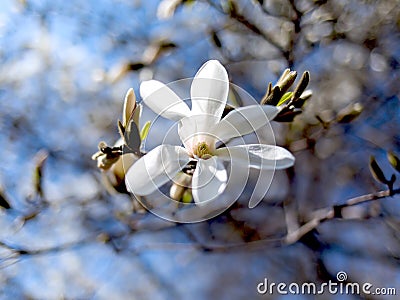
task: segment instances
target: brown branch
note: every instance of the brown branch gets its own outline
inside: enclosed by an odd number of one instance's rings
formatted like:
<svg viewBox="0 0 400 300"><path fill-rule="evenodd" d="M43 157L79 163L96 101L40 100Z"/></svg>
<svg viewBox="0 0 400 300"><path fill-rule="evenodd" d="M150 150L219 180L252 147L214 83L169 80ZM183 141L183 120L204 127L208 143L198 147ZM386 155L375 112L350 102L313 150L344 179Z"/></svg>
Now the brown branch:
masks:
<svg viewBox="0 0 400 300"><path fill-rule="evenodd" d="M353 206L385 198L390 197L396 194L400 194L400 189L391 190L387 189L389 190L384 190L374 193L364 195L348 199L345 203L340 205L336 205L318 210L313 213L314 217L299 228L297 230L287 234L287 235L284 239L284 244L292 244L296 242L309 232L315 229L323 222L330 219L338 218L342 218L342 209L344 208Z"/></svg>
<svg viewBox="0 0 400 300"><path fill-rule="evenodd" d="M165 243L146 245L134 249L137 253L146 250L174 250L184 248L201 250L207 252L225 252L245 250L258 250L262 249L266 246L273 247L278 247L283 245L292 244L298 241L305 235L318 227L322 223L328 220L336 218L342 218L342 210L345 208L367 203L400 194L400 188L392 190L384 190L348 199L344 204L336 205L317 210L312 213L313 217L307 222L294 231L288 233L285 237L281 238L262 239L249 242L239 243L231 243L225 244L202 242L188 232L187 227L181 227L187 230L188 237L192 241L189 243ZM77 241L73 241L47 248L31 249L24 246L9 244L0 240L0 247L7 249L14 253L9 257L15 259L22 256L33 255L41 255L61 251L79 246L85 245L91 242L98 240L98 236L91 236ZM122 232L122 233L111 235L110 239L121 237L130 233Z"/></svg>
<svg viewBox="0 0 400 300"><path fill-rule="evenodd" d="M227 11L226 11L211 1L210 0L206 0L207 3L221 13L226 15L244 26L255 34L260 36L266 41L273 46L279 51L282 56L286 58L289 52L282 48L283 47L269 35L267 34L260 28L239 12L233 2L231 2L232 7Z"/></svg>
<svg viewBox="0 0 400 300"><path fill-rule="evenodd" d="M76 241L66 242L66 243L46 248L41 248L31 249L27 247L19 245L14 245L7 243L3 241L0 241L0 247L4 248L12 252L17 256L21 256L38 255L52 253L61 251L69 249L74 247L81 246L87 244L93 240L90 238L85 238L87 239L83 239Z"/></svg>

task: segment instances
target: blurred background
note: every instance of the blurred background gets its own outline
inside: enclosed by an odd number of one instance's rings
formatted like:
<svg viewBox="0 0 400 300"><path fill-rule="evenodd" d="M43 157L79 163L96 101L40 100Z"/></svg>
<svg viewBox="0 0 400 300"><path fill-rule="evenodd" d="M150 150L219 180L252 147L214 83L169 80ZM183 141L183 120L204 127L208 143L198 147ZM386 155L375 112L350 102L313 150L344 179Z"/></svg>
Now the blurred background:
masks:
<svg viewBox="0 0 400 300"><path fill-rule="evenodd" d="M373 180L368 167L370 155L374 155L388 179L394 171L385 157L388 150L400 155L399 111L400 45L400 6L397 0L274 1L216 0L120 0L116 1L2 0L0 6L0 226L0 299L251 299L269 297L257 295L257 284L266 278L275 282L324 282L335 279L337 271L346 271L349 282L368 282L377 287L395 287L400 294L400 197L396 196L349 208L340 218L328 220L290 245L282 245L282 239L309 219L315 210L342 204L350 198L388 188ZM258 101L263 97L269 82L275 83L284 69L288 67L299 72L310 71L313 96L305 105L303 113L289 123L273 123L277 144L289 148L297 158L294 168L277 174L265 200L254 209L248 209L245 197L222 215L206 222L184 225L164 221L145 211L127 195L113 192L104 186L102 175L91 158L101 140L111 144L118 138L116 121L121 118L123 99L128 88L133 87L137 95L140 81L153 78L166 82L193 76L199 67L208 59L219 59L227 69L231 81L246 90ZM342 295L340 299L360 299L360 296ZM301 295L295 299L314 299L314 296ZM339 297L326 295L324 299Z"/></svg>

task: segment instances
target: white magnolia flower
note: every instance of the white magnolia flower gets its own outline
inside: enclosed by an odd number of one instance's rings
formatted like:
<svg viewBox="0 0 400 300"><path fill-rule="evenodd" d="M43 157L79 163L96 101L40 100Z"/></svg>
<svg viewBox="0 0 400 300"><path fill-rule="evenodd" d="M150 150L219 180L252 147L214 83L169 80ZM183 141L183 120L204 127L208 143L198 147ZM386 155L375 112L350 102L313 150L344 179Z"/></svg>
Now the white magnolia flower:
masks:
<svg viewBox="0 0 400 300"><path fill-rule="evenodd" d="M229 85L228 76L224 67L217 60L211 60L204 64L196 74L191 86L191 109L169 88L163 83L153 80L143 82L140 87L140 93L144 102L148 106L156 113L168 119L179 121L178 132L184 147L169 145L160 145L138 160L128 171L126 177L126 185L131 192L138 195L148 195L170 180L190 162L194 160L196 165L192 181L192 191L194 200L198 204L217 198L225 189L228 179L228 173L224 166L224 161L235 161L236 170L231 170L231 174L235 172L240 172L242 167L252 167L264 170L283 169L292 166L294 162L294 157L290 152L283 148L271 145L255 144L216 148L217 142L227 143L232 138L248 134L264 126L278 114L279 108L272 106L266 106L254 105L235 109L221 119L227 100Z"/></svg>

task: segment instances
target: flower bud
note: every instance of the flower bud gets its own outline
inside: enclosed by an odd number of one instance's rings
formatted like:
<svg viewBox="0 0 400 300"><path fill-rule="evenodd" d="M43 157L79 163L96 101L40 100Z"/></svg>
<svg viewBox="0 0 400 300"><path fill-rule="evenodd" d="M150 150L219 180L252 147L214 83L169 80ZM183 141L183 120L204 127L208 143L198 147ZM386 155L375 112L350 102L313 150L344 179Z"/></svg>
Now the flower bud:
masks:
<svg viewBox="0 0 400 300"><path fill-rule="evenodd" d="M170 197L175 200L178 201L182 201L185 194L191 184L192 176L188 175L184 173L179 173L174 179L174 181L170 189Z"/></svg>

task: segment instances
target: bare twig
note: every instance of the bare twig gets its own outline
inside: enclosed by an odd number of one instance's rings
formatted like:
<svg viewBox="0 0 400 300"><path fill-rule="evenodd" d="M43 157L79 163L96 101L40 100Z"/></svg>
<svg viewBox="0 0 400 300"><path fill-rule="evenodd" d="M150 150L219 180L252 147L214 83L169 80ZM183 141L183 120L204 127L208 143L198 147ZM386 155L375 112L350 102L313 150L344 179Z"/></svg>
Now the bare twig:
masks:
<svg viewBox="0 0 400 300"><path fill-rule="evenodd" d="M348 199L345 203L340 205L336 205L318 210L312 214L314 215L310 220L295 231L288 233L284 240L284 244L290 244L294 243L300 239L305 235L317 227L321 223L327 220L335 218L342 218L342 209L348 207L366 203L384 198L390 197L396 194L400 194L400 189L391 190L387 189L389 190L384 190L374 193L364 195Z"/></svg>
<svg viewBox="0 0 400 300"><path fill-rule="evenodd" d="M35 190L36 195L42 199L42 201L44 197L43 184L43 171L45 163L49 155L49 154L46 150L42 149L36 154L35 159L35 167L33 177L34 184Z"/></svg>
<svg viewBox="0 0 400 300"><path fill-rule="evenodd" d="M87 238L82 240L67 242L67 243L54 246L46 248L43 248L31 249L27 247L19 245L13 245L3 241L0 241L0 247L7 249L13 252L15 255L20 256L38 255L43 254L52 253L60 251L65 250L82 245L86 244L92 241L92 239L91 238Z"/></svg>
<svg viewBox="0 0 400 300"><path fill-rule="evenodd" d="M195 249L206 252L222 252L258 250L268 247L278 247L283 245L292 244L298 241L308 233L315 229L322 223L328 220L336 218L342 218L342 209L349 207L359 205L389 197L400 193L400 188L392 190L384 190L348 199L344 204L330 206L313 212L310 220L298 228L290 232L283 238L278 237L276 238L253 240L251 242L235 243L228 243L204 242L200 241L191 234L185 226L182 227L188 235L191 242L187 243L158 243L135 248L134 251L139 254L141 251L158 250L173 250L185 248L191 249ZM20 245L14 245L0 240L0 247L10 250L14 254L9 257L16 259L20 258L21 256L40 255L61 251L84 245L99 240L99 235L95 236L90 236L77 241L73 241L58 245L46 248L38 248L34 249ZM137 231L131 231L111 235L110 239L121 237Z"/></svg>
<svg viewBox="0 0 400 300"><path fill-rule="evenodd" d="M231 2L231 8L227 11L226 11L212 1L206 0L208 4L214 8L218 11L228 16L232 19L238 22L254 33L262 37L266 41L270 44L274 46L281 54L285 58L288 56L288 52L276 41L269 35L267 34L237 10L237 9L233 2Z"/></svg>

